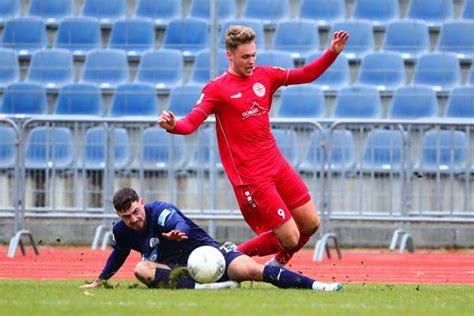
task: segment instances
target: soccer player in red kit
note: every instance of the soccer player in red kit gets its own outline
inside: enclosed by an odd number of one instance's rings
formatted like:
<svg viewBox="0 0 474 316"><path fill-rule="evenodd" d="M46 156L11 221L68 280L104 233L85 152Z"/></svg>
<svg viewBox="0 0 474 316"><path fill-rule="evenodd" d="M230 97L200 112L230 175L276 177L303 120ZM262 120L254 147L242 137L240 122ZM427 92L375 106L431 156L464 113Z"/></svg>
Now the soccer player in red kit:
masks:
<svg viewBox="0 0 474 316"><path fill-rule="evenodd" d="M227 30L225 39L229 66L228 70L207 84L192 111L182 119L177 120L172 112L163 111L158 120L159 124L169 132L177 134L189 134L195 131L209 115L215 114L219 150L223 167L233 186L243 217L258 236L240 245L237 250L250 256L276 254L269 264L276 265L284 265L291 259L292 255L304 246L321 224L307 187L299 175L282 156L271 133L269 114L271 107L272 96L279 87L294 84L308 83L316 79L332 64L344 47L349 35L343 30L334 33L328 50L320 57L302 67L288 70L283 68L256 65L256 56L255 32L250 28L243 26L232 26Z"/></svg>

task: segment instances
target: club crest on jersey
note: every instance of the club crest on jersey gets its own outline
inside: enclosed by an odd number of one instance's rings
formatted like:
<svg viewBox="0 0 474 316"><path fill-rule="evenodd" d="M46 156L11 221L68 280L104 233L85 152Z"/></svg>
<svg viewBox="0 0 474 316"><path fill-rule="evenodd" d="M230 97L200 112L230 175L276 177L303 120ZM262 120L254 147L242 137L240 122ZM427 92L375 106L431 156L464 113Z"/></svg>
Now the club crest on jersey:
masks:
<svg viewBox="0 0 474 316"><path fill-rule="evenodd" d="M156 237L150 238L149 244L150 242L150 248L153 248L158 245L160 241L159 242L159 238Z"/></svg>
<svg viewBox="0 0 474 316"><path fill-rule="evenodd" d="M249 110L242 113L243 120L253 116L261 115L267 112L265 108L261 106L256 102L254 102Z"/></svg>
<svg viewBox="0 0 474 316"><path fill-rule="evenodd" d="M253 90L256 95L260 97L263 97L265 95L266 91L265 86L263 84L259 83L255 83L253 86Z"/></svg>

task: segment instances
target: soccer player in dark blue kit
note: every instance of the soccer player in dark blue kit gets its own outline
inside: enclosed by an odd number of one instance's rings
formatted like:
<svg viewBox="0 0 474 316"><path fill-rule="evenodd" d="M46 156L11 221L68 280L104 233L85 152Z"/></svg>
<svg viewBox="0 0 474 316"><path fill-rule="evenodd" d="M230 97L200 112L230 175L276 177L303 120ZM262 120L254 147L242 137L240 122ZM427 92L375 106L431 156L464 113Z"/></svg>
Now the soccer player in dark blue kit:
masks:
<svg viewBox="0 0 474 316"><path fill-rule="evenodd" d="M132 249L142 254L142 260L136 266L134 272L139 281L152 288L170 284L171 269L178 267L185 267L190 253L198 247L208 245L217 248L223 253L226 263L226 270L218 283L198 284L187 274L173 281L175 288L194 289L218 289L238 287L240 281L261 281L269 283L281 288L297 288L328 291L339 291L343 287L338 283L322 283L281 267L261 265L249 257L237 251L227 243L222 246L186 216L174 205L159 201L145 203L132 188L122 188L113 195L113 205L120 219L113 227L114 242L112 251L103 270L97 279L90 284L81 286L85 288L92 288L101 286L104 280L111 278L121 267Z"/></svg>

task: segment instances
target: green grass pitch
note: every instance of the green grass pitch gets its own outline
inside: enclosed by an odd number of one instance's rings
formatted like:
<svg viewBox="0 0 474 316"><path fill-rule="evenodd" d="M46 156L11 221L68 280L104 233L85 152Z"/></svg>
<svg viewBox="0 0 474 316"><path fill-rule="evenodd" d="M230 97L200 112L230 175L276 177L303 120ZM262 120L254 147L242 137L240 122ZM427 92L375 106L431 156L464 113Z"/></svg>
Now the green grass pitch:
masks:
<svg viewBox="0 0 474 316"><path fill-rule="evenodd" d="M0 315L49 315L125 315L129 316L142 315L222 315L226 316L237 315L343 315L347 316L362 315L431 315L474 315L474 286L448 285L404 285L346 284L343 292L327 293L304 290L282 290L269 285L244 282L241 289L213 291L147 289L134 282L110 282L116 288L103 288L87 290L77 288L84 282L76 281L36 281L0 280Z"/></svg>

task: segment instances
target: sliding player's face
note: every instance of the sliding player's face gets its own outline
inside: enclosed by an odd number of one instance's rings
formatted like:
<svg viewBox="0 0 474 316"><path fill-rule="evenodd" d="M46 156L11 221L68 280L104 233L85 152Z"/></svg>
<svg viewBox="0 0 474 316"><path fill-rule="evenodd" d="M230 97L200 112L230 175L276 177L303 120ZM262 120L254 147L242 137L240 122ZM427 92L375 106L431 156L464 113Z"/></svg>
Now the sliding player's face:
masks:
<svg viewBox="0 0 474 316"><path fill-rule="evenodd" d="M228 51L227 55L230 62L230 67L233 73L239 75L239 76L250 77L252 74L256 64L256 46L255 42L250 42L252 43L241 44L232 52Z"/></svg>
<svg viewBox="0 0 474 316"><path fill-rule="evenodd" d="M128 227L135 230L139 231L144 229L145 225L145 216L144 202L141 198L139 201L135 201L131 204L130 208L126 210L121 212L117 212L119 216Z"/></svg>

